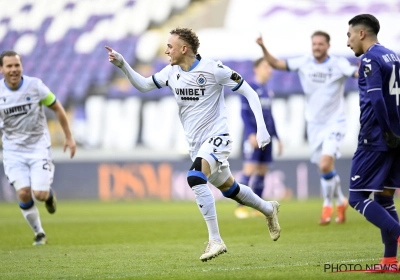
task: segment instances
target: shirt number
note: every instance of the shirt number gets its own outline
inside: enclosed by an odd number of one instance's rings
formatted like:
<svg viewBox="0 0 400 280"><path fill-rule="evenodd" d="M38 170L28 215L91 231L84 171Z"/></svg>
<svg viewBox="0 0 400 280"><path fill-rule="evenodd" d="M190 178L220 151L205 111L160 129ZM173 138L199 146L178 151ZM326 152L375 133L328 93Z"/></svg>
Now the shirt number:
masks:
<svg viewBox="0 0 400 280"><path fill-rule="evenodd" d="M400 92L398 79L396 79L396 67L397 66L393 65L393 68L389 83L390 93L392 95L396 95L396 105L399 106L399 98ZM400 69L399 71L399 77L400 75Z"/></svg>

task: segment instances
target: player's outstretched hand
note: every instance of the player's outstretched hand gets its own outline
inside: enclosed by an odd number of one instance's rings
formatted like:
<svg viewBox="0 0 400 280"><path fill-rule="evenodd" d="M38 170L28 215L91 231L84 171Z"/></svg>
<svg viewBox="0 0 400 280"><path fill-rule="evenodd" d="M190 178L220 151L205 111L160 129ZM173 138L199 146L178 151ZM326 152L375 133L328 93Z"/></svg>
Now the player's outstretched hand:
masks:
<svg viewBox="0 0 400 280"><path fill-rule="evenodd" d="M386 143L387 144L389 148L399 148L400 146L400 136L395 134L391 131L386 133L385 132L384 136Z"/></svg>
<svg viewBox="0 0 400 280"><path fill-rule="evenodd" d="M260 36L256 39L256 43L261 46L264 46L262 35L260 33Z"/></svg>
<svg viewBox="0 0 400 280"><path fill-rule="evenodd" d="M267 130L265 128L263 129L258 129L257 134L257 140L259 148L265 149L263 148L271 142L271 138Z"/></svg>
<svg viewBox="0 0 400 280"><path fill-rule="evenodd" d="M76 150L76 145L75 141L72 137L70 138L65 139L64 144L63 152L64 151L65 153L68 146L70 150L70 158L73 158Z"/></svg>
<svg viewBox="0 0 400 280"><path fill-rule="evenodd" d="M108 56L109 54L109 61L115 65L116 66L120 68L122 67L124 63L124 59L123 56L108 46L105 46L105 48L109 51Z"/></svg>

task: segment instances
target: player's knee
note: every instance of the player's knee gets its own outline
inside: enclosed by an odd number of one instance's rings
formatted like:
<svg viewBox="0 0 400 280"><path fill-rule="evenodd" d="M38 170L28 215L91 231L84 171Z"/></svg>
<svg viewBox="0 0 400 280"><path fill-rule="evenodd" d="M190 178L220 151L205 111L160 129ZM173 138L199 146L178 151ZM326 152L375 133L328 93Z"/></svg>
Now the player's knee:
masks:
<svg viewBox="0 0 400 280"><path fill-rule="evenodd" d="M329 173L334 170L334 162L333 158L329 156L323 155L321 159L319 164L319 168L322 174L324 174Z"/></svg>
<svg viewBox="0 0 400 280"><path fill-rule="evenodd" d="M198 185L206 184L208 179L207 178L205 174L200 171L194 170L189 170L187 174L187 181L189 185L191 188Z"/></svg>
<svg viewBox="0 0 400 280"><path fill-rule="evenodd" d="M324 162L321 162L319 167L322 174L326 174L331 172L333 171L332 169L332 165L328 163Z"/></svg>
<svg viewBox="0 0 400 280"><path fill-rule="evenodd" d="M41 201L45 201L47 199L48 195L48 191L33 191L34 196L36 200Z"/></svg>
<svg viewBox="0 0 400 280"><path fill-rule="evenodd" d="M357 206L361 206L367 203L368 202L370 193L361 191L360 192L356 191L350 191L349 197L348 201L350 206L355 209L358 210Z"/></svg>
<svg viewBox="0 0 400 280"><path fill-rule="evenodd" d="M24 188L23 188L19 190L18 191L18 197L20 201L25 202L30 202L28 201L32 200L31 189L32 188L26 187Z"/></svg>

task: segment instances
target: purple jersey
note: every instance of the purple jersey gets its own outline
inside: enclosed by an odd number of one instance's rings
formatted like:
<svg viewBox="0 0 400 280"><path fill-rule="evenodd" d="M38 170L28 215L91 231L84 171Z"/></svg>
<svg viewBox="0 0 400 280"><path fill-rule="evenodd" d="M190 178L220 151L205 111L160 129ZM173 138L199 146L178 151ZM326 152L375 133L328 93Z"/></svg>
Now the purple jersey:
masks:
<svg viewBox="0 0 400 280"><path fill-rule="evenodd" d="M363 56L359 70L360 109L360 128L358 146L359 150L387 151L389 149L383 137L384 132L393 131L400 136L399 105L398 100L400 92L399 85L400 87L399 58L395 53L379 44L373 44Z"/></svg>
<svg viewBox="0 0 400 280"><path fill-rule="evenodd" d="M276 137L278 140L278 136L275 127L275 125L271 110L271 99L268 93L268 89L267 89L266 85L262 85L255 82L250 82L249 84L258 94L262 108L263 115L266 126L268 131L272 137ZM241 95L241 114L244 124L244 133L243 140L246 140L250 134L257 132L257 126L255 117L252 111L246 98Z"/></svg>

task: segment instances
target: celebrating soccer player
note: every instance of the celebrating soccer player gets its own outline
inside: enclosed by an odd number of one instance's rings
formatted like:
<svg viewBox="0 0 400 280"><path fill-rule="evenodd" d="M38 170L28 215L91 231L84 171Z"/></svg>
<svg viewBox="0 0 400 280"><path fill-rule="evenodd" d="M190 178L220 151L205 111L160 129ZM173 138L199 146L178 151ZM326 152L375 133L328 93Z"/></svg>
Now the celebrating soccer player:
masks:
<svg viewBox="0 0 400 280"><path fill-rule="evenodd" d="M336 222L340 224L345 222L345 213L348 203L341 189L340 179L335 169L335 159L340 156L339 149L342 143L346 130L346 124L344 108L344 86L346 78L351 76L357 77L357 67L351 65L345 58L328 55L328 50L330 46L330 36L326 32L320 31L315 31L311 37L313 54L284 60L277 59L269 53L264 45L262 37L257 38L256 42L261 46L265 58L273 68L283 70L298 72L301 84L306 97L306 105L305 116L307 123L307 137L312 152L311 161L319 166L321 175L320 179L322 191L324 199L322 213L319 222L320 225L329 225L333 213L333 198L336 198L336 207L337 213Z"/></svg>
<svg viewBox="0 0 400 280"><path fill-rule="evenodd" d="M264 182L265 176L268 171L268 166L272 161L272 143L266 146L264 150L259 149L256 138L257 126L256 120L247 100L242 94L241 97L241 115L244 123L243 140L243 152L244 162L240 182L245 185L249 185L250 178L252 183L251 187L256 194L261 197L264 189ZM283 147L282 142L279 140L271 110L271 92L268 91L266 84L272 73L272 68L264 58L260 58L255 61L253 66L254 78L249 84L259 95L261 105L266 126L271 136L277 138L278 150L278 155L282 153ZM239 204L235 211L236 218L246 218L250 216L248 208L243 205ZM253 216L263 215L257 211L252 211Z"/></svg>
<svg viewBox="0 0 400 280"><path fill-rule="evenodd" d="M275 241L279 238L281 230L278 221L279 202L273 201L265 201L255 194L248 186L237 183L232 176L229 166L228 157L232 148L232 140L229 134L224 101L223 86L226 86L244 95L248 101L257 121L257 142L259 148L264 148L270 141L270 136L266 128L259 99L256 93L239 74L220 63L200 56L197 52L200 42L195 32L188 28L177 28L171 31L165 52L170 58L170 64L159 72L150 77L146 78L135 72L119 53L109 47L105 47L109 52L109 60L123 71L134 87L143 92L166 86L170 87L176 99L179 109L179 115L185 132L191 158L193 162L187 174L187 180L194 193L198 207L203 216L207 226L209 235L209 242L199 260L206 261L228 251L219 233L214 196L206 183L209 182L219 189L224 196L256 209L265 214L271 238Z"/></svg>
<svg viewBox="0 0 400 280"><path fill-rule="evenodd" d="M2 138L3 144L3 160L5 173L12 186L16 189L22 214L34 232L35 236L33 245L44 245L47 241L46 236L41 224L39 212L33 200L32 193L36 200L45 202L46 209L52 215L56 210L56 198L51 186L53 180L54 168L51 151L51 142L44 110L45 105L54 111L61 125L65 135L64 151L69 146L71 159L74 156L76 145L71 133L66 114L63 107L56 97L40 79L22 75L23 68L20 56L16 52L9 50L0 54L0 71L4 77L0 82L0 128L3 134Z"/></svg>
<svg viewBox="0 0 400 280"><path fill-rule="evenodd" d="M357 149L353 157L351 171L349 204L369 221L380 229L384 246L384 256L381 261L381 265L394 264L397 269L397 244L400 233L400 228L398 216L394 202L394 194L396 189L400 188L400 121L399 117L400 73L399 57L391 50L378 43L377 35L380 29L379 21L373 15L367 14L362 14L356 16L349 21L348 38L347 44L354 52L357 57L363 55L359 71L360 107L360 129ZM374 192L374 200L370 200L370 194Z"/></svg>

